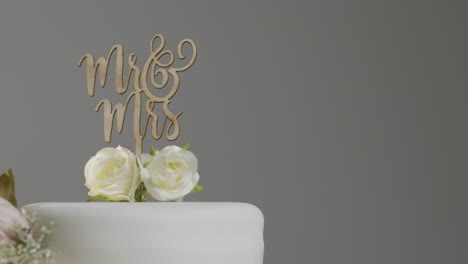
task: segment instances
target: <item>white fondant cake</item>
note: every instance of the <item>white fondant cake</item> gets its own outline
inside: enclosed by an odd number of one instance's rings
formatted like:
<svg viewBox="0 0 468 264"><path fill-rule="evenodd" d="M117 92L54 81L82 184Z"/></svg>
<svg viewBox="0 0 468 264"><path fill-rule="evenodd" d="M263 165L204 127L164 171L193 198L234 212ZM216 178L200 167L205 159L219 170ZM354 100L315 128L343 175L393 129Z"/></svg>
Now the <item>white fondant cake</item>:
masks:
<svg viewBox="0 0 468 264"><path fill-rule="evenodd" d="M130 263L181 264L262 264L264 251L263 232L263 215L257 207L243 203L214 203L202 202L164 203L150 202L146 203L41 203L24 206L28 212L37 212L44 223L55 221L55 229L49 239L49 246L57 255L57 264L126 264Z"/></svg>

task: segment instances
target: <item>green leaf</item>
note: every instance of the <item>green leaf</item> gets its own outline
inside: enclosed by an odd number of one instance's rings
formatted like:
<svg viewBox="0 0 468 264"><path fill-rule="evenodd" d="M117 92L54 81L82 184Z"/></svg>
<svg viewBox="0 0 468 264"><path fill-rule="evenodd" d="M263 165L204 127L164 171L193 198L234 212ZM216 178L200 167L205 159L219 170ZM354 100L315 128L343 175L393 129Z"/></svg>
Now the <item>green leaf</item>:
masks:
<svg viewBox="0 0 468 264"><path fill-rule="evenodd" d="M182 149L187 150L188 150L191 144L191 142L187 142L186 144L182 146Z"/></svg>
<svg viewBox="0 0 468 264"><path fill-rule="evenodd" d="M192 189L191 193L199 192L199 191L203 190L203 186L199 185L197 185Z"/></svg>
<svg viewBox="0 0 468 264"><path fill-rule="evenodd" d="M149 153L153 156L155 156L157 152L157 149L153 146L155 145L150 145L151 152Z"/></svg>
<svg viewBox="0 0 468 264"><path fill-rule="evenodd" d="M10 168L7 171L0 175L0 196L9 201L12 205L16 207L17 206L17 202L15 194L15 180L13 172Z"/></svg>
<svg viewBox="0 0 468 264"><path fill-rule="evenodd" d="M145 186L143 182L141 182L139 186L136 190L135 195L135 201L138 202L146 202L147 198L147 191Z"/></svg>
<svg viewBox="0 0 468 264"><path fill-rule="evenodd" d="M110 200L106 197L101 195L97 195L92 197L91 197L86 201L89 202L104 200L102 201L108 201Z"/></svg>

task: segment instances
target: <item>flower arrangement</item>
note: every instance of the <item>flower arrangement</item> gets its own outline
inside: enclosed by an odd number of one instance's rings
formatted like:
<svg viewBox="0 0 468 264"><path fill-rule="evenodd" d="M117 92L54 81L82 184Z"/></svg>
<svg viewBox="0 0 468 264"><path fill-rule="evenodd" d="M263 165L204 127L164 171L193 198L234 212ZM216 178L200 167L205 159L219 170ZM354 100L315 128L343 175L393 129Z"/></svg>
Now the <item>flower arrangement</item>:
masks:
<svg viewBox="0 0 468 264"><path fill-rule="evenodd" d="M52 251L47 248L45 241L48 235L52 232L51 225L39 226L39 219L36 214L28 215L25 210L19 211L16 207L16 202L13 171L9 170L0 176L0 264L50 264L54 263L54 255Z"/></svg>
<svg viewBox="0 0 468 264"><path fill-rule="evenodd" d="M198 161L196 157L192 152L188 150L190 143L186 143L183 147L174 146L167 146L158 152L152 145L150 153L143 153L139 158L128 149L120 146L116 148L103 148L87 162L84 172L85 176L85 186L89 188L90 201L101 200L117 202L145 202L149 198L159 201L182 201L184 196L192 192L200 191L203 187L197 184L199 180L198 167Z"/></svg>

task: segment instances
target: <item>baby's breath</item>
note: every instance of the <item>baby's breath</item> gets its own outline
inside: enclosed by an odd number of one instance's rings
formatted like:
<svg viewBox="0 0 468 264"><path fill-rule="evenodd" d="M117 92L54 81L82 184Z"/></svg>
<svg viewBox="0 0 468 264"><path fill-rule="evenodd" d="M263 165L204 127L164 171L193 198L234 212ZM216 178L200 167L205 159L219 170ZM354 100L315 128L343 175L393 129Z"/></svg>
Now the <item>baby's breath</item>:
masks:
<svg viewBox="0 0 468 264"><path fill-rule="evenodd" d="M52 251L47 248L45 240L52 231L53 222L48 225L39 226L39 216L35 213L29 214L24 210L22 210L22 215L30 223L30 229L24 229L20 228L13 230L19 240L15 241L7 241L5 240L0 243L0 264L54 264L54 255ZM34 230L40 230L35 234Z"/></svg>

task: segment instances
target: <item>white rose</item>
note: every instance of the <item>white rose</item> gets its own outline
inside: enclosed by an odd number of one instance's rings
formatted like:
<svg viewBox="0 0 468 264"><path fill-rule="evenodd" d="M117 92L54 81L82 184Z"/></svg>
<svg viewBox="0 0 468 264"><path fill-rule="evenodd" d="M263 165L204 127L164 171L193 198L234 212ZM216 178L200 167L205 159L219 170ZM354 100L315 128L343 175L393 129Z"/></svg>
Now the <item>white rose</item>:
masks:
<svg viewBox="0 0 468 264"><path fill-rule="evenodd" d="M105 148L101 150L93 157L88 161L85 167L85 184L89 189L89 196L95 196L99 195L105 197L112 201L135 201L135 192L140 183L140 175L135 155L129 150L120 146L116 148Z"/></svg>
<svg viewBox="0 0 468 264"><path fill-rule="evenodd" d="M149 157L148 155L143 155L142 158L145 166L141 171L141 177L149 194L155 199L159 201L181 201L184 196L191 192L198 182L200 176L197 171L198 169L198 161L194 154L177 146L168 146L159 151L148 161Z"/></svg>

